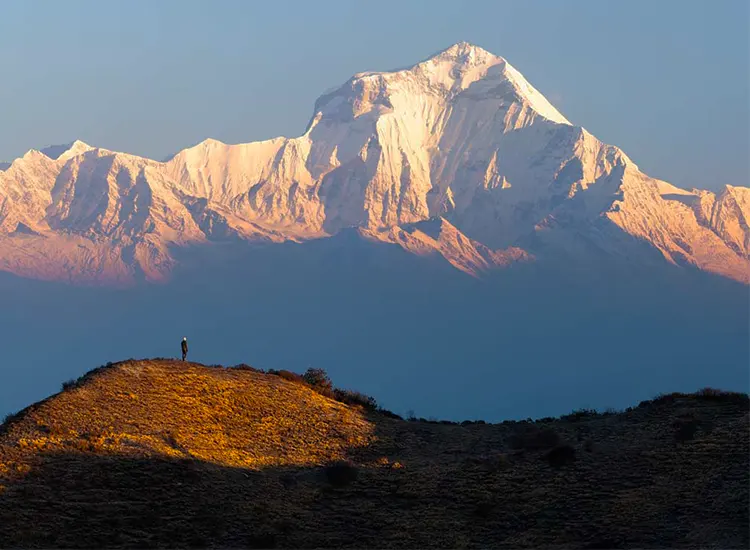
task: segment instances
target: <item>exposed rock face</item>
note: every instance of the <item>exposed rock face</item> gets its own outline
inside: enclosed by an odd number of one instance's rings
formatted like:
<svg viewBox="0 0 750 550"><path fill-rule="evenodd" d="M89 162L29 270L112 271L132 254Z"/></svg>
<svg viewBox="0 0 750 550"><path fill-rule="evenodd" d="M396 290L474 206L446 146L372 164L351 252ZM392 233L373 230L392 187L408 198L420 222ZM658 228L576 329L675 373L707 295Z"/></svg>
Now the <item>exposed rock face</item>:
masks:
<svg viewBox="0 0 750 550"><path fill-rule="evenodd" d="M127 283L141 275L150 280L164 279L175 265L169 247L231 239L278 241L326 237L348 227L358 227L366 237L396 243L414 252L437 251L456 267L473 274L514 261L534 259L538 250L517 248L533 236L573 255L580 234L596 240L603 251L619 255L624 233L659 250L667 261L691 266L750 283L750 188L730 187L718 195L707 191L686 191L646 176L620 149L602 143L582 128L571 124L505 60L470 44L460 43L415 66L395 72L358 74L337 90L320 98L306 132L301 137L234 145L207 140L162 162L91 147L81 142L26 154L0 173L0 269L30 277L102 283ZM440 237L423 232L416 224L432 219Z"/></svg>

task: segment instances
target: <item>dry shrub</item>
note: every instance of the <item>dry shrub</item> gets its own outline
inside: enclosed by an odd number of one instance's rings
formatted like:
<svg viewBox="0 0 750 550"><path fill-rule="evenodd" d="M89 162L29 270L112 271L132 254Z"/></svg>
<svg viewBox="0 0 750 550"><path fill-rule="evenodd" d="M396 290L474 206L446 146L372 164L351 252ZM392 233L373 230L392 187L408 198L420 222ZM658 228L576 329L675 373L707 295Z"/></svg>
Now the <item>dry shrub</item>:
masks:
<svg viewBox="0 0 750 550"><path fill-rule="evenodd" d="M370 410L377 410L378 408L376 400L372 397L356 391L348 390L334 389L334 398L338 401L350 405L358 405Z"/></svg>
<svg viewBox="0 0 750 550"><path fill-rule="evenodd" d="M697 392L697 396L709 399L714 398L714 399L724 397L731 395L731 392L728 392L714 388L709 387L705 387Z"/></svg>
<svg viewBox="0 0 750 550"><path fill-rule="evenodd" d="M554 447L560 443L560 436L554 430L547 428L539 429L533 426L513 434L509 437L509 444L512 449L517 450L535 450L548 449Z"/></svg>
<svg viewBox="0 0 750 550"><path fill-rule="evenodd" d="M553 467L557 468L571 464L575 461L576 455L575 450L571 445L563 444L555 447L544 456L545 460Z"/></svg>
<svg viewBox="0 0 750 550"><path fill-rule="evenodd" d="M387 409L380 407L378 407L377 412L385 417L400 420L405 420L401 416Z"/></svg>
<svg viewBox="0 0 750 550"><path fill-rule="evenodd" d="M478 466L489 472L497 472L502 471L510 467L511 464L510 459L507 454L497 452L493 452L471 459L470 463Z"/></svg>
<svg viewBox="0 0 750 550"><path fill-rule="evenodd" d="M318 393L326 397L333 399L334 397L333 386L326 372L322 369L314 369L310 368L302 375L286 370L269 370L268 374L276 375L288 381L309 386Z"/></svg>
<svg viewBox="0 0 750 550"><path fill-rule="evenodd" d="M729 403L735 403L740 406L743 410L750 410L750 396L746 393L727 391L706 387L694 393L689 393L675 392L667 394L661 394L650 400L642 401L637 408L641 408L659 404L670 404L680 399L684 399L695 398L705 400Z"/></svg>
<svg viewBox="0 0 750 550"><path fill-rule="evenodd" d="M301 375L287 370L276 370L272 369L267 372L270 374L275 375L288 381L289 381L301 384L306 384L306 382Z"/></svg>
<svg viewBox="0 0 750 550"><path fill-rule="evenodd" d="M325 370L317 368L309 368L302 376L302 380L317 390L333 391L333 385L328 375Z"/></svg>
<svg viewBox="0 0 750 550"><path fill-rule="evenodd" d="M254 372L259 373L263 373L263 371L259 369L257 369L251 366L244 363L240 363L240 364L234 366L233 368L237 370L241 370Z"/></svg>
<svg viewBox="0 0 750 550"><path fill-rule="evenodd" d="M0 427L6 428L10 426L14 422L20 419L22 415L19 411L15 413L8 413L0 424ZM0 433L4 432L0 429Z"/></svg>
<svg viewBox="0 0 750 550"><path fill-rule="evenodd" d="M579 409L570 413L570 414L561 416L560 420L571 422L575 422L590 418L599 416L600 414L596 410L592 409Z"/></svg>
<svg viewBox="0 0 750 550"><path fill-rule="evenodd" d="M386 409L379 407L375 399L363 393L351 390L345 390L334 388L332 382L324 369L310 368L302 375L286 370L268 370L268 374L275 375L292 382L308 386L321 395L348 405L361 406L368 410L377 412L387 417L402 420L402 417ZM243 364L236 367L245 370L252 370L258 372L263 372Z"/></svg>
<svg viewBox="0 0 750 550"><path fill-rule="evenodd" d="M355 481L358 476L358 470L356 466L346 461L339 461L325 467L325 474L327 479L331 485L339 487L345 486Z"/></svg>
<svg viewBox="0 0 750 550"><path fill-rule="evenodd" d="M682 419L674 422L675 434L675 440L679 442L684 442L693 440L700 425L700 421L696 419Z"/></svg>

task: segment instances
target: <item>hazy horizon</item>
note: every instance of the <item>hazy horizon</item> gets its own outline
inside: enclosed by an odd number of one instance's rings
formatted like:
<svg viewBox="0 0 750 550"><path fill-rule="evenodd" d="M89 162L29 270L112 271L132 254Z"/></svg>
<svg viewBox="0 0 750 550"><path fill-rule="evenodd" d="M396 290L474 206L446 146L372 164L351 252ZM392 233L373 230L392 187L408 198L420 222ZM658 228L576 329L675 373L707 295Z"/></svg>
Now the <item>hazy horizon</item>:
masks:
<svg viewBox="0 0 750 550"><path fill-rule="evenodd" d="M440 258L415 256L391 245L368 243L346 232L335 237L310 241L304 244L238 245L232 254L210 247L181 255L181 267L168 285L143 284L127 289L70 286L64 283L28 280L0 272L0 293L6 297L0 328L4 338L0 415L13 412L58 391L63 381L77 377L102 364L131 358L178 357L183 335L190 341L189 359L210 365L246 363L261 369L284 369L302 373L309 367L324 368L338 387L365 392L396 413L457 420L478 419L489 421L561 415L580 408L625 408L661 393L696 391L706 386L745 392L750 384L747 338L750 320L740 297L747 296L747 286L712 275L668 265L646 268L624 263L585 270L559 263L558 269L538 269L532 264L502 271L484 279L471 278Z"/></svg>

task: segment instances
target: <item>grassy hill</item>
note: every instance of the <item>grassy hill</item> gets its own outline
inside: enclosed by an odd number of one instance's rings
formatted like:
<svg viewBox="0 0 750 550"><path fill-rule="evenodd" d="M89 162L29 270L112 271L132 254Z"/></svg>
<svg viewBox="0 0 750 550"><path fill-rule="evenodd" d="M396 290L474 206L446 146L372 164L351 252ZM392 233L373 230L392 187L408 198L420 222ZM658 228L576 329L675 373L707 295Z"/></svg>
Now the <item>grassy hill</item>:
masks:
<svg viewBox="0 0 750 550"><path fill-rule="evenodd" d="M9 418L0 429L0 547L402 547L585 548L685 547L748 548L750 470L747 395L709 391L663 396L623 412L602 414L582 411L557 419L523 422L450 424L402 420L371 407L343 403L326 395L354 403L355 398L247 368L221 368L164 360L125 362L97 369L53 396Z"/></svg>

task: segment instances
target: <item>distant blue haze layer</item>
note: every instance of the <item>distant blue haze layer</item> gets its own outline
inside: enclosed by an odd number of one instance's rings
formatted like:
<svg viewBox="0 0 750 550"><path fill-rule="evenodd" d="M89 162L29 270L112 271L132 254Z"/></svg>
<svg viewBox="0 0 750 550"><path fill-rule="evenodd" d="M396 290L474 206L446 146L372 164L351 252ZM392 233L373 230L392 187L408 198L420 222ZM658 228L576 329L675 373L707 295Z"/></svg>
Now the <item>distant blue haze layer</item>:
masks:
<svg viewBox="0 0 750 550"><path fill-rule="evenodd" d="M19 279L0 273L2 360L0 364L0 414L14 411L59 390L61 383L108 361L179 355L182 336L190 340L190 360L231 365L243 362L264 369L286 369L302 372L310 366L326 369L338 386L366 392L396 412L436 418L497 420L564 414L581 407L624 408L662 392L691 391L707 386L746 392L750 385L748 335L748 286L664 263L662 268L645 270L624 264L538 266L531 264L503 271L483 280L474 279L439 259L413 256L393 245L366 243L349 231L335 237L306 243L251 246L242 242L234 252L215 246L190 252L171 285L143 285L127 290L84 288Z"/></svg>

